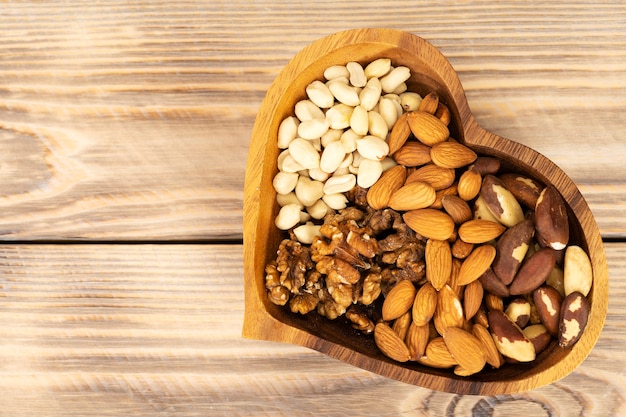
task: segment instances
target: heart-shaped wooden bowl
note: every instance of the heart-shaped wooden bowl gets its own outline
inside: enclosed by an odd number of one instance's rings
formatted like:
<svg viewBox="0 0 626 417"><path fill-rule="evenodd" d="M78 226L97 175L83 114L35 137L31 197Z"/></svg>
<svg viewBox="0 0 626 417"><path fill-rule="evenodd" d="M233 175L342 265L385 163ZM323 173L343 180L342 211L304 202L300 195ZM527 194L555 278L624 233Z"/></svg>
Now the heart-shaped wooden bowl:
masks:
<svg viewBox="0 0 626 417"><path fill-rule="evenodd" d="M588 355L600 334L606 315L608 300L608 270L599 230L585 200L571 179L552 162L532 149L489 132L479 126L472 115L458 77L450 63L432 44L410 33L386 29L357 29L331 35L312 43L296 55L280 73L268 91L259 111L253 130L247 163L244 196L244 254L245 310L243 336L247 338L285 342L308 347L345 362L387 377L431 389L456 393L492 395L530 390L556 381L573 371ZM553 184L563 196L568 206L571 232L570 243L576 243L589 252L595 280L589 297L591 308L587 327L582 337L572 349L561 349L554 343L533 362L528 364L507 365L495 370L486 369L469 377L458 377L450 370L438 370L412 362L401 364L391 360L381 354L371 338L361 336L348 324L339 319L331 321L314 313L302 316L271 303L266 296L264 266L275 257L282 234L274 225L274 218L278 212L272 181L277 171L277 133L280 122L293 112L296 101L306 98L305 88L314 79L323 79L323 71L329 66L356 61L365 64L382 57L390 58L395 65L403 65L411 68L412 76L408 82L409 90L421 93L436 92L452 113L451 136L472 148L478 153L497 157L511 170L526 174L546 184Z"/></svg>

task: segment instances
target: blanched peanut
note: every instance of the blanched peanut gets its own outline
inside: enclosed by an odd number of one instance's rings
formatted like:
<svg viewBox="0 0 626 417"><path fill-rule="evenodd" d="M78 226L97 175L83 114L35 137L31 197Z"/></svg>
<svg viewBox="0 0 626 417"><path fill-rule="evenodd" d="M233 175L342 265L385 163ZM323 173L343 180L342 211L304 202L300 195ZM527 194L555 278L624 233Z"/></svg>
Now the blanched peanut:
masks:
<svg viewBox="0 0 626 417"><path fill-rule="evenodd" d="M352 174L345 174L343 175L334 175L329 178L324 185L324 193L327 194L343 193L351 190L356 184L356 176Z"/></svg>
<svg viewBox="0 0 626 417"><path fill-rule="evenodd" d="M358 93L356 88L342 82L337 81L333 81L328 84L328 87L338 101L342 103L352 107L357 106L360 102Z"/></svg>
<svg viewBox="0 0 626 417"><path fill-rule="evenodd" d="M297 162L306 169L316 168L319 167L320 155L315 149L311 142L305 139L299 138L295 138L290 144L288 149L289 149L290 154L294 159Z"/></svg>
<svg viewBox="0 0 626 417"><path fill-rule="evenodd" d="M329 108L334 104L334 97L328 88L322 81L316 80L311 83L306 87L306 91L307 95L311 101L317 106L322 109Z"/></svg>
<svg viewBox="0 0 626 417"><path fill-rule="evenodd" d="M389 132L389 129L386 122L382 116L378 112L374 111L370 111L368 114L368 130L370 134L382 138L386 138Z"/></svg>
<svg viewBox="0 0 626 417"><path fill-rule="evenodd" d="M325 117L328 122L331 129L344 129L350 126L350 118L354 108L343 103L339 103L327 110Z"/></svg>
<svg viewBox="0 0 626 417"><path fill-rule="evenodd" d="M335 193L333 194L326 194L321 198L330 208L335 210L339 210L343 209L347 207L348 200L346 196L342 193Z"/></svg>
<svg viewBox="0 0 626 417"><path fill-rule="evenodd" d="M323 151L320 161L320 169L325 172L330 174L334 172L340 166L346 155L344 147L340 141L330 143Z"/></svg>
<svg viewBox="0 0 626 417"><path fill-rule="evenodd" d="M287 230L299 223L301 218L301 206L294 204L287 204L281 208L275 220L275 223L278 228L282 230Z"/></svg>
<svg viewBox="0 0 626 417"><path fill-rule="evenodd" d="M364 159L360 164L357 176L357 184L364 188L368 188L372 186L380 177L382 173L382 165L380 161L368 159Z"/></svg>
<svg viewBox="0 0 626 417"><path fill-rule="evenodd" d="M325 116L323 111L315 104L309 100L302 100L296 103L294 110L296 116L301 122L306 121L313 119L323 119Z"/></svg>
<svg viewBox="0 0 626 417"><path fill-rule="evenodd" d="M300 206L302 208L304 208L304 205L300 202L295 194L295 192L289 192L291 193L283 194L277 194L277 201L278 203L281 207L290 204L296 204Z"/></svg>
<svg viewBox="0 0 626 417"><path fill-rule="evenodd" d="M391 157L386 157L381 161L383 172L384 172L389 169L392 168L397 165L397 162Z"/></svg>
<svg viewBox="0 0 626 417"><path fill-rule="evenodd" d="M385 121L390 131L396 122L398 118L396 107L392 99L388 98L381 98L379 102L379 107L378 111L381 116Z"/></svg>
<svg viewBox="0 0 626 417"><path fill-rule="evenodd" d="M350 153L356 150L356 140L361 138L362 136L356 134L352 129L348 129L341 135L340 141L344 147L345 153Z"/></svg>
<svg viewBox="0 0 626 417"><path fill-rule="evenodd" d="M357 150L363 157L374 160L381 160L387 156L389 151L388 144L382 139L375 136L369 135L357 140Z"/></svg>
<svg viewBox="0 0 626 417"><path fill-rule="evenodd" d="M297 137L297 131L299 123L298 119L293 116L289 116L284 119L279 126L277 144L279 149L286 149L291 141Z"/></svg>
<svg viewBox="0 0 626 417"><path fill-rule="evenodd" d="M320 181L311 180L309 177L300 176L295 187L295 193L298 199L303 205L308 207L312 205L321 198L324 194L324 184Z"/></svg>
<svg viewBox="0 0 626 417"><path fill-rule="evenodd" d="M279 172L273 179L273 186L278 194L287 194L294 190L298 181L299 175L298 173Z"/></svg>
<svg viewBox="0 0 626 417"><path fill-rule="evenodd" d="M297 162L295 160L289 153L283 158L282 157L282 162L280 166L282 171L290 173L297 173L305 169L304 167Z"/></svg>
<svg viewBox="0 0 626 417"><path fill-rule="evenodd" d="M367 79L365 75L363 67L357 62L350 62L345 65L350 74L349 79L351 84L356 87L363 87L367 84Z"/></svg>
<svg viewBox="0 0 626 417"><path fill-rule="evenodd" d="M321 138L321 146L324 147L328 146L328 144L332 142L339 141L344 131L340 129L329 129Z"/></svg>
<svg viewBox="0 0 626 417"><path fill-rule="evenodd" d="M331 80L336 79L342 77L349 78L350 74L348 70L345 66L339 65L333 65L335 66L328 67L324 72L324 78L327 80Z"/></svg>
<svg viewBox="0 0 626 417"><path fill-rule="evenodd" d="M406 81L410 78L410 69L404 66L400 66L393 69L386 75L380 79L383 92L390 93L395 91Z"/></svg>
<svg viewBox="0 0 626 417"><path fill-rule="evenodd" d="M319 168L312 168L308 170L308 175L311 179L323 182L327 180L330 175L331 174L323 171Z"/></svg>
<svg viewBox="0 0 626 417"><path fill-rule="evenodd" d="M313 205L307 207L306 210L311 216L314 219L322 219L329 211L329 207L322 199L318 199Z"/></svg>
<svg viewBox="0 0 626 417"><path fill-rule="evenodd" d="M294 229L294 233L299 242L305 244L311 244L313 241L315 236L319 236L320 235L319 231L322 225L315 225L311 222L307 222L304 224L299 226Z"/></svg>
<svg viewBox="0 0 626 417"><path fill-rule="evenodd" d="M358 135L363 136L367 135L368 131L368 112L363 106L357 105L354 109L350 119L350 126L353 131Z"/></svg>
<svg viewBox="0 0 626 417"><path fill-rule="evenodd" d="M324 118L317 118L304 121L302 121L298 127L298 134L301 138L310 140L320 138L328 131L330 126L328 121Z"/></svg>
<svg viewBox="0 0 626 417"><path fill-rule="evenodd" d="M368 79L374 77L379 78L387 74L391 69L391 60L387 58L380 58L373 61L366 66L364 70L365 75Z"/></svg>
<svg viewBox="0 0 626 417"><path fill-rule="evenodd" d="M359 94L360 104L362 106L369 111L373 109L378 103L380 99L382 91L382 87L379 78L371 78L364 87Z"/></svg>
<svg viewBox="0 0 626 417"><path fill-rule="evenodd" d="M405 112L406 111L414 111L418 109L421 102L422 98L419 94L412 92L405 92L400 95L401 100L401 104Z"/></svg>
<svg viewBox="0 0 626 417"><path fill-rule="evenodd" d="M343 168L345 168L351 166L354 158L354 152L350 152L352 153L347 153L344 158L344 159L339 166L338 169Z"/></svg>

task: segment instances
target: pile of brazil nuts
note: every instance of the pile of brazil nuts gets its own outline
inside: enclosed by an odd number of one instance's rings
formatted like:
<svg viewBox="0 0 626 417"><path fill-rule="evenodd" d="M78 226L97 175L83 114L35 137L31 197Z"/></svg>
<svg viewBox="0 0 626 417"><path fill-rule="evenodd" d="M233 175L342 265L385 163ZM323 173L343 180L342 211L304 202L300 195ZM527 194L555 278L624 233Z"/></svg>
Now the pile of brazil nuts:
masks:
<svg viewBox="0 0 626 417"><path fill-rule="evenodd" d="M342 316L366 337L372 333L377 346L384 355L398 362L414 361L436 368L452 368L455 375L470 376L489 366L496 369L507 363L531 362L552 343L570 349L579 339L586 327L590 306L587 298L593 283L591 263L585 249L570 241L570 228L566 204L557 190L523 174L506 171L497 158L478 154L449 136L450 111L434 92L423 96L407 91L408 67L393 67L390 59L377 59L364 67L356 61L326 69L323 80L314 81L305 89L308 98L297 103L293 114L282 121L278 133L278 173L273 180L280 210L274 222L285 234L274 260L266 266L266 286L269 300L302 315L316 312L332 320Z"/></svg>

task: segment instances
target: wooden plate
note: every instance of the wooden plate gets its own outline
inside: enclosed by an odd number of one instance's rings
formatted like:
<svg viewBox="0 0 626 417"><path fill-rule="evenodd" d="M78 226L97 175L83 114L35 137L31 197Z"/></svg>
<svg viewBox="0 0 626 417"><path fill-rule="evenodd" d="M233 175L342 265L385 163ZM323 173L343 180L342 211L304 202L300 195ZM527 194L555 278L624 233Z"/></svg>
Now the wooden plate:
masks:
<svg viewBox="0 0 626 417"><path fill-rule="evenodd" d="M247 163L244 196L244 252L245 310L243 337L284 342L308 347L348 363L384 376L431 389L455 393L492 395L530 390L556 381L570 373L583 362L595 344L603 326L608 306L608 270L600 233L587 204L572 180L552 162L532 149L489 132L479 126L472 115L457 74L444 56L430 43L410 33L386 29L357 29L331 35L307 46L288 63L270 87L258 113L252 135ZM313 313L302 317L268 301L264 284L266 264L274 258L282 236L273 221L278 211L272 181L277 171L276 161L279 150L276 145L278 126L285 117L292 114L295 103L305 97L305 87L314 79L323 79L323 71L330 66L355 61L365 64L381 57L390 58L394 64L408 66L412 73L408 90L423 93L435 91L452 112L451 136L474 149L478 153L497 157L511 170L526 174L546 184L554 184L568 205L571 232L570 243L576 243L589 252L594 275L593 287L589 297L591 308L587 327L582 337L572 349L564 350L553 344L538 356L534 363L509 365L496 370L487 369L469 377L458 377L450 370L438 370L411 362L403 364L392 361L381 354L371 338L360 336L346 323L339 319L332 321Z"/></svg>

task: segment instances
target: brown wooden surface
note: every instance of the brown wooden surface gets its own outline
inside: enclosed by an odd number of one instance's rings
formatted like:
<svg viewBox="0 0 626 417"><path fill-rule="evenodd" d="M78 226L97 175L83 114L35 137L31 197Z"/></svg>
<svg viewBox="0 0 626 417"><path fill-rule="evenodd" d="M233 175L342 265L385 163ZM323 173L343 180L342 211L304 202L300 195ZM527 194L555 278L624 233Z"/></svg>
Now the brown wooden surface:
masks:
<svg viewBox="0 0 626 417"><path fill-rule="evenodd" d="M2 2L0 6L0 233L4 243L0 249L0 415L396 415L419 416L452 415L626 415L624 360L626 197L626 8L622 2L426 2L402 1L246 2L214 0L173 2ZM484 128L534 148L556 162L572 178L586 198L605 238L610 276L609 314L598 344L580 368L557 384L516 396L478 397L441 394L388 380L299 347L240 339L243 311L242 204L245 161L254 118L267 88L287 61L308 43L331 33L355 27L390 27L415 33L437 46L458 72L477 122ZM69 245L24 243L38 240L82 242ZM152 245L119 244L128 240L156 242ZM171 241L205 242L182 246Z"/></svg>

